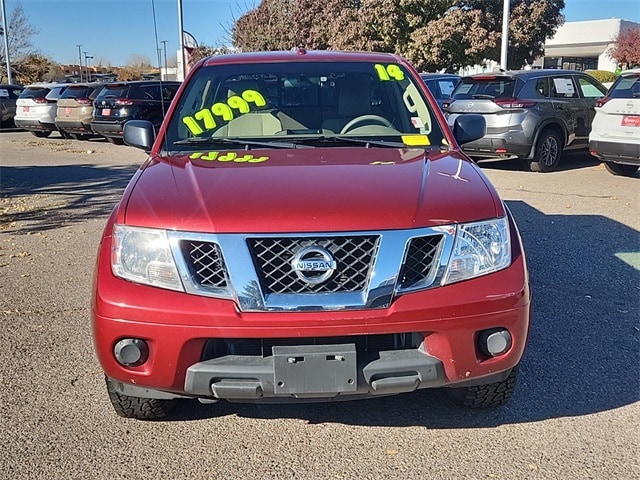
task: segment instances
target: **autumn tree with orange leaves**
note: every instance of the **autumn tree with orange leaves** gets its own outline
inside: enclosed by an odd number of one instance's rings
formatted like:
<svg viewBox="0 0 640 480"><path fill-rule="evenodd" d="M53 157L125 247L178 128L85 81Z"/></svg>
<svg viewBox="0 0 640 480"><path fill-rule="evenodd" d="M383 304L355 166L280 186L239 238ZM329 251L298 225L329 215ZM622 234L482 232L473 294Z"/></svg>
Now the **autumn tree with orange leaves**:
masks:
<svg viewBox="0 0 640 480"><path fill-rule="evenodd" d="M608 56L620 64L626 64L628 68L640 66L640 27L634 27L621 32L617 37L613 46L608 51Z"/></svg>
<svg viewBox="0 0 640 480"><path fill-rule="evenodd" d="M503 0L323 0L262 0L259 5L236 20L231 33L234 46L244 51L285 50L300 46L312 49L360 50L398 53L405 57L420 70L427 71L443 70L454 71L462 67L500 58ZM564 21L562 14L565 0L511 0L510 17L508 67L516 69L530 63L543 54L545 38L552 36Z"/></svg>

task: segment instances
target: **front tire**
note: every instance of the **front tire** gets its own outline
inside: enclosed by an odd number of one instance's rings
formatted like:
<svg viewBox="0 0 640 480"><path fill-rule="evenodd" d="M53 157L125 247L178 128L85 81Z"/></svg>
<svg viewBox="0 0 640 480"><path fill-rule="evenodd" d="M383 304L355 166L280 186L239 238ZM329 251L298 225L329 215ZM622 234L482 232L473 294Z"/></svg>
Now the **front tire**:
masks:
<svg viewBox="0 0 640 480"><path fill-rule="evenodd" d="M511 371L505 380L489 384L467 387L460 387L447 389L447 393L450 399L454 404L470 408L492 408L499 407L507 403L510 399L515 389L518 372L518 366L515 366Z"/></svg>
<svg viewBox="0 0 640 480"><path fill-rule="evenodd" d="M607 171L614 175L619 176L633 176L637 172L640 167L633 165L621 164L610 162L605 162L605 167Z"/></svg>
<svg viewBox="0 0 640 480"><path fill-rule="evenodd" d="M117 392L112 380L105 376L108 395L113 407L118 415L125 418L132 418L142 420L153 420L167 417L173 411L177 404L178 400L174 399L170 400L145 398L128 396Z"/></svg>
<svg viewBox="0 0 640 480"><path fill-rule="evenodd" d="M550 172L556 170L559 163L563 147L561 138L555 131L547 129L542 132L536 144L534 158L529 164L531 172Z"/></svg>

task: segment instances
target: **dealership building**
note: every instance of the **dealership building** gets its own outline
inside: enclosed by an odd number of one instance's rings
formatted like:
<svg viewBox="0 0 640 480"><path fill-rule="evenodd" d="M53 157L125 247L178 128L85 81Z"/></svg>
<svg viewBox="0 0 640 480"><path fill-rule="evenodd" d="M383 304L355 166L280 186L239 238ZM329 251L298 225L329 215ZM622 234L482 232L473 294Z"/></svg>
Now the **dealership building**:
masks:
<svg viewBox="0 0 640 480"><path fill-rule="evenodd" d="M546 40L544 56L537 59L533 64L523 67L527 69L553 68L560 69L570 69L583 71L590 70L602 70L614 72L617 67L617 62L608 56L609 49L619 34L633 28L640 28L640 23L615 18L607 19L586 21L568 22L559 27L554 36ZM492 60L487 60L483 64L463 68L458 73L462 75L470 75L476 73L493 72L501 70L499 62Z"/></svg>
<svg viewBox="0 0 640 480"><path fill-rule="evenodd" d="M581 70L598 70L615 71L617 67L616 61L608 56L608 50L613 44L613 40L621 33L633 28L640 28L640 24L625 20L613 18L600 20L572 22L568 22L559 27L555 35L545 42L545 55L534 63L534 68L559 68Z"/></svg>

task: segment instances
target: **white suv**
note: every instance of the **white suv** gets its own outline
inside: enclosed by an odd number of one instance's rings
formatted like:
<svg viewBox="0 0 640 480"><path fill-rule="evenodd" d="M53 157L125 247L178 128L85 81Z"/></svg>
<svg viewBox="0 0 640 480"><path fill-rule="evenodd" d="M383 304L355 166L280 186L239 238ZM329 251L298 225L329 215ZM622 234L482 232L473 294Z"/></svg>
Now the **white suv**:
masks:
<svg viewBox="0 0 640 480"><path fill-rule="evenodd" d="M589 139L589 152L604 162L607 170L614 175L633 176L640 167L640 69L633 69L621 73L609 90L606 96L596 102L596 112Z"/></svg>
<svg viewBox="0 0 640 480"><path fill-rule="evenodd" d="M48 137L52 131L56 131L55 120L57 112L57 101L69 84L46 83L26 86L16 101L16 113L14 119L16 127L31 131L36 137Z"/></svg>

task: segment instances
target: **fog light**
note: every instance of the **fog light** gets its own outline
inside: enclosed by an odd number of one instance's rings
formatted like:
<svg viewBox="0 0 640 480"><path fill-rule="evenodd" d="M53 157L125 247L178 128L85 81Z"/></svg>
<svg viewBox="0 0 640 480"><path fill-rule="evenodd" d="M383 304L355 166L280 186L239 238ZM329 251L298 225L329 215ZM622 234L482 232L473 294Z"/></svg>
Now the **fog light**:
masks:
<svg viewBox="0 0 640 480"><path fill-rule="evenodd" d="M494 329L482 331L479 337L479 348L486 355L494 357L506 353L510 348L512 344L512 338L508 330L501 328Z"/></svg>
<svg viewBox="0 0 640 480"><path fill-rule="evenodd" d="M142 365L148 358L148 347L145 341L140 339L123 339L117 342L114 347L114 355L117 361L124 366L128 367Z"/></svg>

